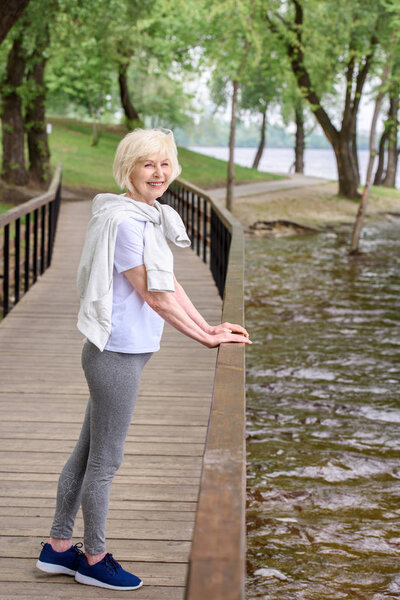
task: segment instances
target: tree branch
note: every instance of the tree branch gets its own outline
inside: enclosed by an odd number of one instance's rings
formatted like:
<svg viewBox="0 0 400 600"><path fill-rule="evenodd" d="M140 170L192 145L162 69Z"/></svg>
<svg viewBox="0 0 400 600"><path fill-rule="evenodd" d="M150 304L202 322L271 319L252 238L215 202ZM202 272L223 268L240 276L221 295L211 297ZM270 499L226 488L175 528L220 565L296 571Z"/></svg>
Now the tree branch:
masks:
<svg viewBox="0 0 400 600"><path fill-rule="evenodd" d="M343 117L351 113L352 105L353 78L354 74L355 63L355 59L354 54L352 54L348 63L346 73L346 85L345 104L344 108Z"/></svg>
<svg viewBox="0 0 400 600"><path fill-rule="evenodd" d="M354 126L356 117L358 110L359 105L361 98L362 92L366 79L371 66L375 51L378 43L378 39L376 37L374 33L371 39L371 45L369 53L366 55L365 59L364 64L361 69L358 73L356 80L356 86L352 106L351 112L352 116L352 125Z"/></svg>
<svg viewBox="0 0 400 600"><path fill-rule="evenodd" d="M299 0L292 0L295 7L295 20L291 28L294 32L296 36L296 43L286 40L287 51L291 66L301 92L303 96L307 101L324 131L328 139L332 144L336 143L339 133L321 104L320 98L313 89L310 77L307 69L304 63L304 55L302 45L303 9Z"/></svg>
<svg viewBox="0 0 400 600"><path fill-rule="evenodd" d="M23 13L29 2L29 0L13 0L10 2L0 2L0 44L4 39L8 32Z"/></svg>

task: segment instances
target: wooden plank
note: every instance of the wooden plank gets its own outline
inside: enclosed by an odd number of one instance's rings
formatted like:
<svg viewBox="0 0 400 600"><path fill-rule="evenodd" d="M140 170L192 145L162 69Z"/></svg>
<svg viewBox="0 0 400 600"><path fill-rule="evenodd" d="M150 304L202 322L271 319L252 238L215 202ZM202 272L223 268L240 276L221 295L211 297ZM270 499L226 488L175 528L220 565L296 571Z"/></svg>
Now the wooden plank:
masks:
<svg viewBox="0 0 400 600"><path fill-rule="evenodd" d="M143 484L132 485L118 482L111 487L111 498L119 500L148 500L152 501L156 500L183 501L196 502L198 494L198 485L175 485ZM53 496L56 492L56 483L46 482L17 481L9 482L0 479L0 496L14 496L23 495L31 497L47 498Z"/></svg>
<svg viewBox="0 0 400 600"><path fill-rule="evenodd" d="M168 410L168 413L159 412L156 414L149 412L145 413L135 410L134 419L136 423L145 424L149 424L153 423L159 425L167 424L172 425L177 424L182 425L197 425L202 426L207 420L209 410L202 413L194 415L183 413L181 407L176 408ZM82 409L81 414L77 413L72 406L69 411L67 407L63 406L62 411L60 409L56 414L48 412L47 421L50 424L54 422L59 423L65 421L73 423L82 423L84 410ZM20 421L21 416L27 417L33 422L43 422L43 416L38 414L34 407L28 405L24 407L17 404L13 414L10 408L6 419L10 422ZM70 445L67 450L72 450ZM61 446L58 450L61 451Z"/></svg>
<svg viewBox="0 0 400 600"><path fill-rule="evenodd" d="M125 444L125 454L149 454L172 455L203 456L204 444L188 443L183 444L177 443L159 443L131 442L127 441ZM58 440L35 440L27 439L23 440L19 439L0 439L0 451L16 451L20 450L29 451L37 451L56 453L60 451L61 447ZM64 440L62 451L72 451L75 445L74 441Z"/></svg>
<svg viewBox="0 0 400 600"><path fill-rule="evenodd" d="M0 600L11 600L14 598L20 600L30 600L34 599L45 600L52 600L95 599L110 600L126 598L127 592L125 591L106 590L101 588L77 584L73 578L63 578L66 583L57 583L53 581L58 577L47 576L46 582L22 583L4 583L1 588L0 595ZM178 587L144 586L134 591L135 595L135 600L184 600L184 587Z"/></svg>
<svg viewBox="0 0 400 600"><path fill-rule="evenodd" d="M159 501L130 500L124 499L120 500L116 498L111 498L110 510L131 510L156 511L160 510L173 511L178 511L184 513L191 513L196 510L196 502L178 501L169 501L165 500ZM55 508L56 502L55 497L53 494L50 498L40 497L16 496L0 496L0 507L5 506L41 508L42 507L50 507Z"/></svg>
<svg viewBox="0 0 400 600"><path fill-rule="evenodd" d="M131 572L139 574L147 586L168 586L179 587L184 586L187 574L187 565L184 563L152 563L128 561L124 561L123 567ZM0 558L0 582L45 582L49 579L46 574L34 568L35 562L35 558ZM73 578L66 576L49 577L54 583L63 583L68 585L73 583Z"/></svg>
<svg viewBox="0 0 400 600"><path fill-rule="evenodd" d="M108 551L119 557L116 559L120 561L128 560L130 561L176 563L184 563L188 561L189 553L191 544L187 541L141 540L133 539L129 540L123 539L111 539L107 544ZM17 558L37 558L41 548L42 537L13 536L5 536L0 547L0 557Z"/></svg>
<svg viewBox="0 0 400 600"><path fill-rule="evenodd" d="M152 510L135 510L131 509L127 510L110 508L108 513L110 522L115 520L132 521L185 521L194 524L195 512L184 511ZM50 508L49 506L41 507L14 506L10 504L6 506L0 506L0 517L45 517L51 519L54 517L54 513L55 507ZM78 512L77 520L81 519L81 513Z"/></svg>
<svg viewBox="0 0 400 600"><path fill-rule="evenodd" d="M166 473L189 473L193 476L197 476L201 474L202 461L201 457L183 456L162 456L151 454L145 455L125 455L122 466L118 472L129 474L138 470L142 470L146 472L150 475L159 474L160 470ZM11 472L30 470L42 465L44 472L58 472L64 465L69 455L67 451L53 454L51 462L44 460L43 452L0 452L0 471L4 471L8 464L11 468ZM51 470L54 464L55 470Z"/></svg>
<svg viewBox="0 0 400 600"><path fill-rule="evenodd" d="M134 424L131 428L132 433L128 432L128 435L132 441L140 440L145 441L170 441L170 437L177 441L183 443L188 440L198 439L204 441L207 430L207 426L181 426L167 425L163 426ZM12 427L4 421L0 423L0 437L5 438L11 437L15 439L29 435L30 439L42 438L44 434L40 431L44 425L47 429L46 436L47 439L76 439L76 435L80 429L74 424L67 423L61 424L54 424L49 431L46 422L37 422L36 426L32 428L30 422L25 420L12 423Z"/></svg>
<svg viewBox="0 0 400 600"><path fill-rule="evenodd" d="M181 475L169 476L163 476L161 475L153 476L146 473L142 475L131 475L118 472L114 478L113 483L116 484L139 485L161 485L178 486L182 485L191 486L197 486L200 481L200 476L196 477L185 477ZM39 474L28 472L0 472L0 482L11 482L15 481L22 482L48 482L57 483L58 479L59 473L39 473Z"/></svg>
<svg viewBox="0 0 400 600"><path fill-rule="evenodd" d="M107 526L107 540L115 539L158 540L191 541L193 530L193 524L187 521L150 520L146 521L130 520L129 517L126 519L109 518ZM52 522L51 518L32 516L16 516L12 517L1 517L0 522L1 532L2 536L34 536L47 535ZM76 522L74 530L75 537L83 537L83 519L79 518Z"/></svg>

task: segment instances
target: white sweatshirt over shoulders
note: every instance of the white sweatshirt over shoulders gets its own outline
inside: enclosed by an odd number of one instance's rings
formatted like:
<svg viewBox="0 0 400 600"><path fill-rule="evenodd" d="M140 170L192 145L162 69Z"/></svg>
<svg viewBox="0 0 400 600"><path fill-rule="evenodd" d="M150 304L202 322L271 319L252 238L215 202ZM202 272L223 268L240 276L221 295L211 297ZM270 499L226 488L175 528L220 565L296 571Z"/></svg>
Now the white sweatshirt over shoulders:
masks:
<svg viewBox="0 0 400 600"><path fill-rule="evenodd" d="M147 273L147 286L149 291L174 291L173 267L173 256L167 242L167 238L179 247L188 247L190 243L182 219L171 206L160 204L157 200L152 207L143 202L136 201L123 195L106 193L97 195L93 200L92 217L89 222L77 275L77 287L80 298L80 305L77 327L90 341L103 351L111 332L111 322L113 295L113 266L115 245L118 225L131 216L147 222L146 229L146 241L143 258Z"/></svg>

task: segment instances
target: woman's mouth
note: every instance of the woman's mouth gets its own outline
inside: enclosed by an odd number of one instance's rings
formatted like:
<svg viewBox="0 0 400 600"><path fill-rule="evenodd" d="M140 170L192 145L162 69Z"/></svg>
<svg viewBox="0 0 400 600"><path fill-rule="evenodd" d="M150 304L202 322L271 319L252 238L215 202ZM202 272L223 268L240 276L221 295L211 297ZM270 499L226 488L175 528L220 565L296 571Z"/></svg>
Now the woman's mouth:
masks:
<svg viewBox="0 0 400 600"><path fill-rule="evenodd" d="M164 184L164 182L148 182L148 183L151 187L158 188L162 187Z"/></svg>

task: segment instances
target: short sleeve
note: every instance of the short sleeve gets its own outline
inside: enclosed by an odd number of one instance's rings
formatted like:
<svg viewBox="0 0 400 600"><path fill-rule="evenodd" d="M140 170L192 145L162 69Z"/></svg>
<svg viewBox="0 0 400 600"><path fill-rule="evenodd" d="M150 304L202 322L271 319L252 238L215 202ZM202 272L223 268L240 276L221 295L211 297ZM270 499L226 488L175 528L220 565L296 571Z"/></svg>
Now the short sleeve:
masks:
<svg viewBox="0 0 400 600"><path fill-rule="evenodd" d="M144 238L144 233L146 222L131 218L128 218L118 225L114 257L114 265L118 273L119 273L143 264Z"/></svg>

